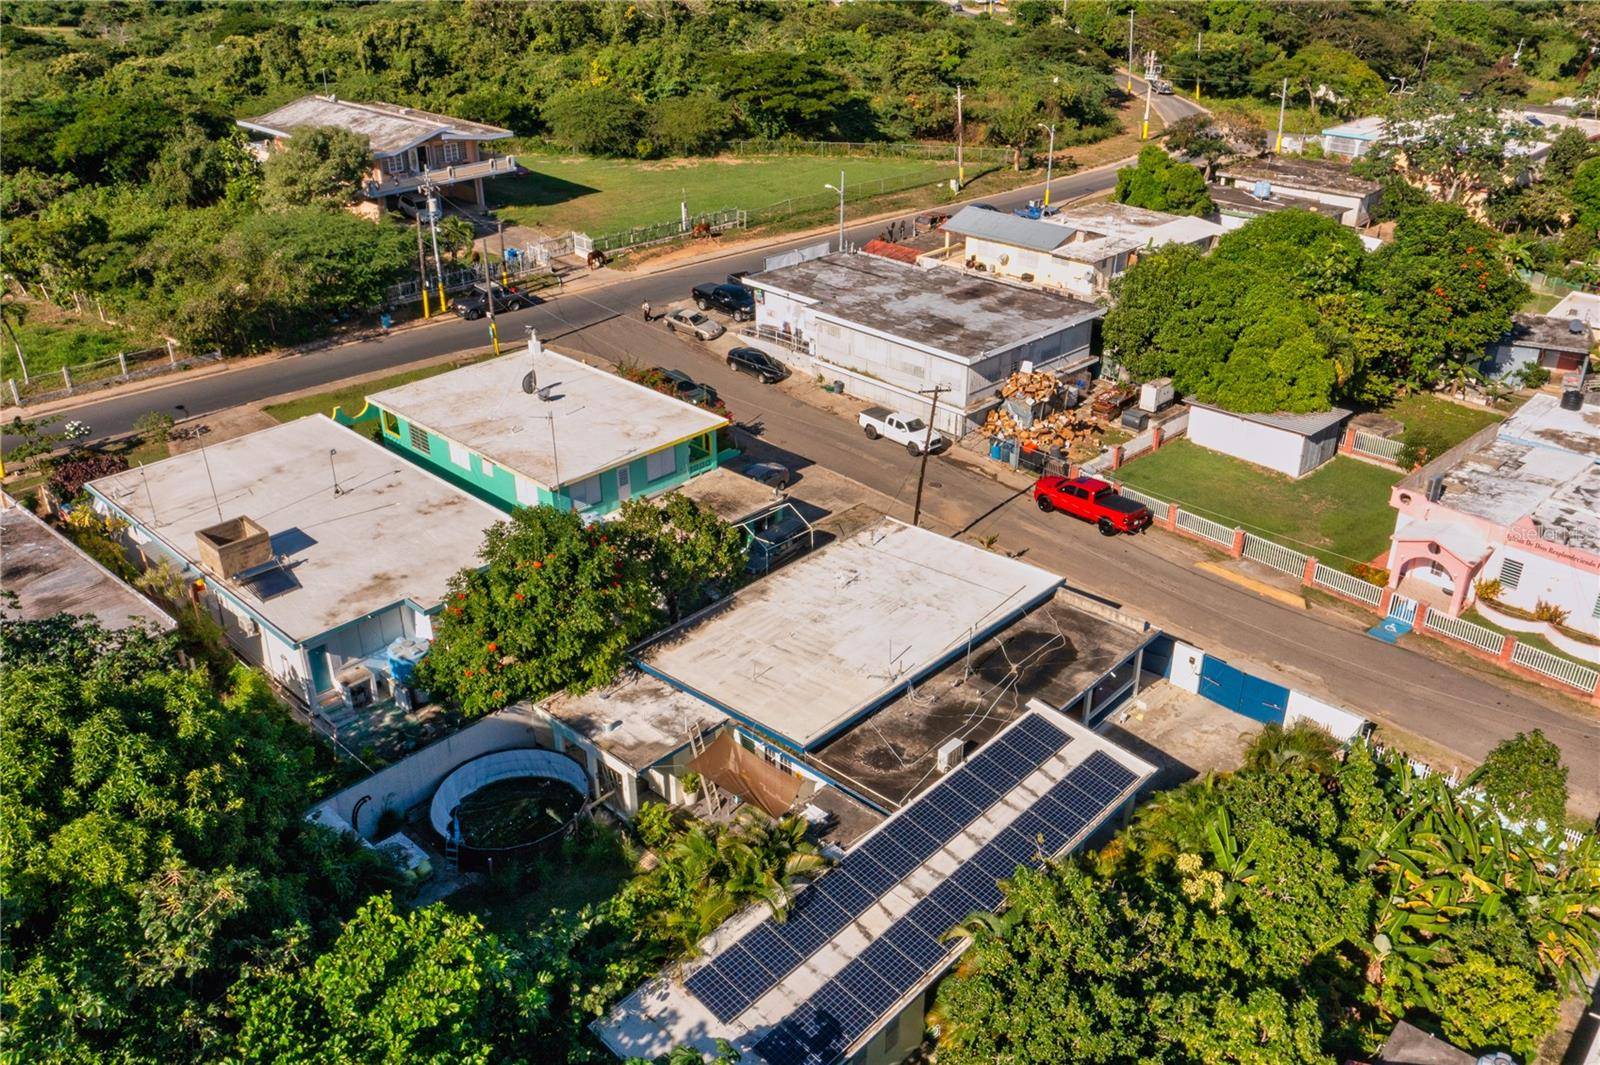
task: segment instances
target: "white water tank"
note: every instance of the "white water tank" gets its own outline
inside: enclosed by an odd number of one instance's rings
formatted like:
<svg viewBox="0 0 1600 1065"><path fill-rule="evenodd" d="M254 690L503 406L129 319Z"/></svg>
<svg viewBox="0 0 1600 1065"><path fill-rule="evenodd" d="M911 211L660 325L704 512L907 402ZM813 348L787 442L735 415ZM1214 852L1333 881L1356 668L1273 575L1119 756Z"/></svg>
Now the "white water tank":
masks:
<svg viewBox="0 0 1600 1065"><path fill-rule="evenodd" d="M1156 413L1172 403L1175 397L1172 378L1160 378L1145 383L1141 386L1138 405L1140 410L1150 413Z"/></svg>

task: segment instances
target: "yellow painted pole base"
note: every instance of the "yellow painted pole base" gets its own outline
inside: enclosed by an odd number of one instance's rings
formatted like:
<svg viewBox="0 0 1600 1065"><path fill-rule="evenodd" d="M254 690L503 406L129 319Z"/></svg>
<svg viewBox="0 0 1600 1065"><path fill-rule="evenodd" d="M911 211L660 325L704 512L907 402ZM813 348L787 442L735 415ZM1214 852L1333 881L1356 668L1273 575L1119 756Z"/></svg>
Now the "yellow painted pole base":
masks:
<svg viewBox="0 0 1600 1065"><path fill-rule="evenodd" d="M444 288L441 281L437 286L438 302L441 314L447 307Z"/></svg>
<svg viewBox="0 0 1600 1065"><path fill-rule="evenodd" d="M421 289L423 316L425 320L431 318L429 298L427 288Z"/></svg>
<svg viewBox="0 0 1600 1065"><path fill-rule="evenodd" d="M1141 140L1148 140L1149 134L1149 125L1148 121L1141 122Z"/></svg>

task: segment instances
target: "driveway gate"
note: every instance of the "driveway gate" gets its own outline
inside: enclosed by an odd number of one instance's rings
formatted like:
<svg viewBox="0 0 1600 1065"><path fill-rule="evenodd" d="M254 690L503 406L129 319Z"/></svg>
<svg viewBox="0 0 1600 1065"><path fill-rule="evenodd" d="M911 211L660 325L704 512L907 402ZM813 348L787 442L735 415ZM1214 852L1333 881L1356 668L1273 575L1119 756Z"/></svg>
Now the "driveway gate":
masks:
<svg viewBox="0 0 1600 1065"><path fill-rule="evenodd" d="M1258 721L1282 725L1285 720L1289 689L1246 673L1207 653L1202 660L1199 689L1199 694L1228 709Z"/></svg>

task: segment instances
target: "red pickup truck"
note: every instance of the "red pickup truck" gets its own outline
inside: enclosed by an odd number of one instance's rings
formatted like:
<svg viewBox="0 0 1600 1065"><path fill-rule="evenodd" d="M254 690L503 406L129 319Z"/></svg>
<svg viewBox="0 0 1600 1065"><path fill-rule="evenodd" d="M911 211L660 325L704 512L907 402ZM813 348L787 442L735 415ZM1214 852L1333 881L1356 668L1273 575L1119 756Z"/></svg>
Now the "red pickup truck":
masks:
<svg viewBox="0 0 1600 1065"><path fill-rule="evenodd" d="M1046 476L1040 478L1031 490L1039 510L1046 513L1059 511L1095 524L1103 535L1110 536L1119 532L1136 533L1148 527L1153 519L1148 507L1122 496L1108 483L1097 479L1083 477L1072 479L1056 476Z"/></svg>

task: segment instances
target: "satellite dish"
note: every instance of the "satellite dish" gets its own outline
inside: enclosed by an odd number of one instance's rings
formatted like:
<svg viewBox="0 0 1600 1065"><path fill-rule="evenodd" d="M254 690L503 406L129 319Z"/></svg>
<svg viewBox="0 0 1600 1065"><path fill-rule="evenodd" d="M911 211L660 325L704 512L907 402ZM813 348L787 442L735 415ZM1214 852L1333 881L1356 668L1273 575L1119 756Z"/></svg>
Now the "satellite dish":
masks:
<svg viewBox="0 0 1600 1065"><path fill-rule="evenodd" d="M524 392L528 394L534 394L537 390L536 373L531 370L522 378L521 387Z"/></svg>

